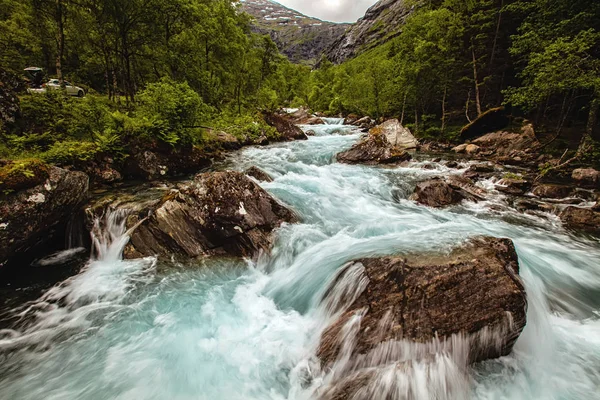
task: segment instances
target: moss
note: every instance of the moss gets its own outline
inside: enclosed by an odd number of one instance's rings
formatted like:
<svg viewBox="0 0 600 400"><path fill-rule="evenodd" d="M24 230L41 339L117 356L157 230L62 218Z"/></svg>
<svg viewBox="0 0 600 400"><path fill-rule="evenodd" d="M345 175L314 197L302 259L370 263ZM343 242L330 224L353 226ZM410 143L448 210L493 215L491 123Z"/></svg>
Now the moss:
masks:
<svg viewBox="0 0 600 400"><path fill-rule="evenodd" d="M27 189L43 183L49 178L50 167L42 161L37 159L23 159L9 162L0 168L0 191L6 194L12 192Z"/></svg>

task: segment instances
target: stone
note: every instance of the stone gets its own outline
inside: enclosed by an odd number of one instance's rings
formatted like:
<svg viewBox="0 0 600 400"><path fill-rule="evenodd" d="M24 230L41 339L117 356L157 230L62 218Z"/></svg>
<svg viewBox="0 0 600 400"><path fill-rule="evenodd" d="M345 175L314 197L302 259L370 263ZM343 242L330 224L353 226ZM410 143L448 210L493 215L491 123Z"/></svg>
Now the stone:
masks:
<svg viewBox="0 0 600 400"><path fill-rule="evenodd" d="M590 168L575 169L572 174L572 178L579 187L588 188L600 188L600 172L594 169Z"/></svg>
<svg viewBox="0 0 600 400"><path fill-rule="evenodd" d="M441 208L460 203L462 200L479 201L483 199L483 194L482 190L477 188L472 181L467 178L451 176L445 179L437 178L418 183L412 196L411 200L423 205L436 208Z"/></svg>
<svg viewBox="0 0 600 400"><path fill-rule="evenodd" d="M245 175L252 177L258 180L259 181L268 182L272 182L273 180L271 176L267 173L261 169L255 166L253 166L244 171Z"/></svg>
<svg viewBox="0 0 600 400"><path fill-rule="evenodd" d="M526 193L529 189L531 185L527 180L519 177L505 177L501 179L495 187L498 191L511 195L522 195Z"/></svg>
<svg viewBox="0 0 600 400"><path fill-rule="evenodd" d="M560 199L565 198L570 196L573 191L573 188L569 186L552 184L539 184L532 189L532 193L536 196L540 198L553 199Z"/></svg>
<svg viewBox="0 0 600 400"><path fill-rule="evenodd" d="M386 164L392 164L410 160L412 156L404 150L392 145L388 140L386 136L382 134L369 134L367 137L356 144L350 150L337 154L337 161L348 164L365 164L369 165Z"/></svg>
<svg viewBox="0 0 600 400"><path fill-rule="evenodd" d="M328 304L336 304L330 300L336 292L336 286L349 281L344 279L346 274L351 274L357 293L345 312L322 333L318 355L324 367L330 366L339 359L341 346L346 345L344 357L351 357L346 366L350 370L354 367L369 368L371 362L377 366L390 365L419 355L407 353L403 342L426 344L442 342L447 346L434 347L440 352L457 342L463 341L467 364L508 355L526 325L527 300L524 286L519 275L518 257L511 240L483 237L471 240L448 255L422 255L406 258L402 256L356 260L346 265L335 280L324 300ZM349 332L349 324L358 324L350 341L344 343L342 331Z"/></svg>
<svg viewBox="0 0 600 400"><path fill-rule="evenodd" d="M474 144L468 144L465 149L465 153L469 155L473 155L479 152L480 148L480 147Z"/></svg>
<svg viewBox="0 0 600 400"><path fill-rule="evenodd" d="M392 119L386 121L382 124L371 129L369 133L372 135L377 135L381 134L385 136L390 144L404 150L416 149L418 145L418 141L412 134L410 130L401 125L397 119Z"/></svg>
<svg viewBox="0 0 600 400"><path fill-rule="evenodd" d="M528 124L523 127L520 133L501 131L490 133L473 140L473 144L480 147L480 152L488 152L491 157L496 157L498 161L509 164L522 164L524 160L533 161L538 158L538 151L541 145L536 136L532 125Z"/></svg>
<svg viewBox="0 0 600 400"><path fill-rule="evenodd" d="M131 179L154 180L163 179L168 177L179 176L196 173L212 165L212 161L206 153L200 149L192 146L176 150L172 149L157 151L152 151L148 150L134 151L131 156L126 159L124 170L124 176Z"/></svg>
<svg viewBox="0 0 600 400"><path fill-rule="evenodd" d="M289 141L302 140L307 140L308 138L306 134L297 126L293 123L287 118L281 115L275 113L269 112L262 112L266 123L271 126L274 127L281 136L283 140Z"/></svg>
<svg viewBox="0 0 600 400"><path fill-rule="evenodd" d="M241 173L230 171L198 174L191 183L183 185L152 206L152 210L143 209L129 219L128 227L139 225L133 232L126 253L137 257L146 256L197 258L202 256L219 255L226 255L238 257L253 257L261 251L269 251L273 241L272 232L284 222L297 222L297 217L293 212L278 202L256 183Z"/></svg>
<svg viewBox="0 0 600 400"><path fill-rule="evenodd" d="M47 180L33 187L6 195L0 203L0 267L6 265L11 259L28 255L32 250L49 242L59 235L65 234L61 231L78 208L87 198L88 194L89 180L88 176L81 172L74 172L55 167L50 167Z"/></svg>
<svg viewBox="0 0 600 400"><path fill-rule="evenodd" d="M560 218L564 225L571 229L580 230L596 234L600 233L600 212L593 208L585 208L572 206L567 208L560 214Z"/></svg>

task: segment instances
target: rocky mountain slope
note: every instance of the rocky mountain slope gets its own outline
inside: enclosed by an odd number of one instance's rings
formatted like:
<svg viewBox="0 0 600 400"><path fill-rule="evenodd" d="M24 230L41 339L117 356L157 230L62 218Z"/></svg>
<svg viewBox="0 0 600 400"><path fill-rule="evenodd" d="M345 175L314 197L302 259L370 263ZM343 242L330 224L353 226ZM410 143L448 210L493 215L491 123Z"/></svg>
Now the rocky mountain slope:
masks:
<svg viewBox="0 0 600 400"><path fill-rule="evenodd" d="M280 50L284 54L293 62L313 64L318 60L322 53L340 39L351 25L329 22L309 17L283 6L275 1L267 0L242 0L243 9L256 19L254 28L257 32L270 35L277 44Z"/></svg>
<svg viewBox="0 0 600 400"><path fill-rule="evenodd" d="M364 17L360 19L354 24L325 51L329 60L335 63L340 63L382 43L398 34L402 25L411 12L413 7L405 4L405 0L381 0L368 9Z"/></svg>

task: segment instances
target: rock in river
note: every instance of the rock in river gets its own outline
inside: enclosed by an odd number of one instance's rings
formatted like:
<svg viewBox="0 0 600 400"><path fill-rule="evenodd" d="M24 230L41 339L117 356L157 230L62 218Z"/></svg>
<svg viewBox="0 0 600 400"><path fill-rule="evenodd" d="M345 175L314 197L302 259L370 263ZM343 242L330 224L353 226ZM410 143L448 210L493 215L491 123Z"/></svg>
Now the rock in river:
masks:
<svg viewBox="0 0 600 400"><path fill-rule="evenodd" d="M412 196L411 199L421 204L431 207L440 208L459 203L464 200L478 201L483 199L483 190L476 187L470 179L463 177L449 177L446 179L437 178L418 183Z"/></svg>
<svg viewBox="0 0 600 400"><path fill-rule="evenodd" d="M268 173L261 169L255 166L253 166L244 171L245 175L252 177L259 181L266 182L271 182L274 180L273 179Z"/></svg>
<svg viewBox="0 0 600 400"><path fill-rule="evenodd" d="M519 275L518 257L511 239L475 238L446 256L390 257L357 260L348 264L336 278L324 301L332 305L344 303L333 299L346 298L352 304L341 310L341 316L325 329L321 339L318 355L324 365L335 369L334 388L326 398L349 399L366 386L373 369L389 366L400 368L412 361L430 361L442 353L453 353L454 357L461 355L456 361L464 369L471 363L509 354L525 326L527 303L525 290ZM364 379L357 385L348 383L347 377ZM347 282L356 282L355 287L351 289Z"/></svg>
<svg viewBox="0 0 600 400"><path fill-rule="evenodd" d="M86 200L88 193L89 178L86 174L79 172L73 172L52 166L48 172L48 177L46 181L34 187L7 195L0 203L0 267L4 265L11 259L22 255L38 246L49 242L68 221L69 217L75 213L82 202Z"/></svg>
<svg viewBox="0 0 600 400"><path fill-rule="evenodd" d="M294 213L279 203L257 184L240 172L227 171L201 174L196 176L192 182L182 185L177 191L173 191L157 204L155 209L147 219L143 221L149 210L144 210L129 220L128 225L133 226L143 220L139 226L132 234L130 244L126 250L127 258L154 255L166 257L173 255L193 258L205 255L213 255L252 256L260 250L268 251L272 244L272 232L284 222L295 222L297 218Z"/></svg>
<svg viewBox="0 0 600 400"><path fill-rule="evenodd" d="M391 119L371 129L370 132L373 135L383 134L391 145L404 150L416 149L418 145L418 142L409 129L402 126L397 119Z"/></svg>
<svg viewBox="0 0 600 400"><path fill-rule="evenodd" d="M391 144L385 135L381 134L369 134L367 137L356 144L350 150L337 154L337 161L348 164L365 164L369 165L382 164L391 164L409 160L413 157L405 150Z"/></svg>
<svg viewBox="0 0 600 400"><path fill-rule="evenodd" d="M281 135L283 139L288 141L301 140L307 140L308 138L306 134L288 118L284 116L274 113L270 112L266 112L263 114L265 120L267 124L275 128Z"/></svg>

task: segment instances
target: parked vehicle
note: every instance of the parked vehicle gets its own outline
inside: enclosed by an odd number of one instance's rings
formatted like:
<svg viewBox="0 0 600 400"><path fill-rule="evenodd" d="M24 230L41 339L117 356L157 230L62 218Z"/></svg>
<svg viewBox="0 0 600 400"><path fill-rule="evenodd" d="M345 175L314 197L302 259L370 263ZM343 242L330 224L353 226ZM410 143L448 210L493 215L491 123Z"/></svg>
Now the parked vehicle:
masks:
<svg viewBox="0 0 600 400"><path fill-rule="evenodd" d="M34 78L31 80L31 84L27 91L30 93L43 93L50 89L54 90L58 90L62 88L58 79L51 79L47 82L42 84L40 78L43 74L42 70L39 68L32 67L30 68L24 69ZM64 88L67 94L72 96L83 97L85 96L85 90L66 81L64 81Z"/></svg>

